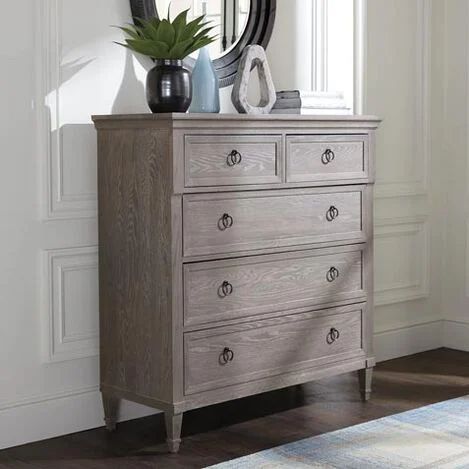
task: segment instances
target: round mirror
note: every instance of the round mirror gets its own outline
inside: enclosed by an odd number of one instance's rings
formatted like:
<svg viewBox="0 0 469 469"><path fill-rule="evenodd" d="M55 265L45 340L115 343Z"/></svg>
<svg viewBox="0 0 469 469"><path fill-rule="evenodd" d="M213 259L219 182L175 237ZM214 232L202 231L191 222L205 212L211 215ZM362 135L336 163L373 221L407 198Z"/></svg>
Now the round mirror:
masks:
<svg viewBox="0 0 469 469"><path fill-rule="evenodd" d="M215 26L214 33L219 39L209 46L209 51L219 78L220 86L228 86L234 82L240 58L245 46L257 44L266 47L270 39L275 18L276 0L130 0L133 17L146 19L155 16L167 17L169 7L171 19L185 9L189 9L188 21L205 14L208 21ZM185 60L186 64L189 68L193 67L198 51Z"/></svg>
<svg viewBox="0 0 469 469"><path fill-rule="evenodd" d="M250 0L154 0L157 11L160 16L167 16L168 8L172 12L179 12L188 9L188 22L202 15L206 15L206 21L215 27L212 33L217 36L217 41L213 43L209 46L210 55L213 60L222 56L235 46L244 32L249 14L250 8ZM196 52L190 56L196 59L198 52Z"/></svg>

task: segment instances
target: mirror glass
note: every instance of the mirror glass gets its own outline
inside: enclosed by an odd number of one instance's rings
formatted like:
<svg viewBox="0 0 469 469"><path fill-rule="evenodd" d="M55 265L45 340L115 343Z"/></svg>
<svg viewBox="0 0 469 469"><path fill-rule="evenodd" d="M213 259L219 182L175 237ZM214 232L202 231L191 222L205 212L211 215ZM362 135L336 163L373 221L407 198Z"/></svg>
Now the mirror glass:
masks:
<svg viewBox="0 0 469 469"><path fill-rule="evenodd" d="M171 11L170 17L173 18L180 12L186 9L190 9L188 16L188 22L205 13L207 20L217 27L211 32L217 36L217 40L209 46L210 54L212 60L219 58L225 54L234 47L244 31L249 17L250 5L250 0L154 0L158 13L162 17L167 17L168 9L170 5ZM198 54L198 50L190 56L196 58Z"/></svg>

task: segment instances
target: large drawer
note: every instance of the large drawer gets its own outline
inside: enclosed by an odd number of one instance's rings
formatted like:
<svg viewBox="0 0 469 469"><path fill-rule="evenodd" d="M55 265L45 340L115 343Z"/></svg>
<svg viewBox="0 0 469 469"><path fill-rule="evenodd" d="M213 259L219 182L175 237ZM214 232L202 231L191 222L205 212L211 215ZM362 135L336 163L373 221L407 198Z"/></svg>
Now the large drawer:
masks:
<svg viewBox="0 0 469 469"><path fill-rule="evenodd" d="M307 182L349 180L367 178L369 174L367 136L288 136L287 141L287 182Z"/></svg>
<svg viewBox="0 0 469 469"><path fill-rule="evenodd" d="M264 313L289 310L296 308L330 304L348 300L363 301L365 294L363 282L363 253L364 245L357 245L352 247L324 249L295 253L189 264L184 265L184 325L189 326L206 324L218 321L235 319Z"/></svg>
<svg viewBox="0 0 469 469"><path fill-rule="evenodd" d="M188 195L184 196L183 208L184 256L223 254L277 247L298 246L327 242L355 240L362 241L366 238L363 231L362 215L364 200L364 186L352 186L350 187L275 191L261 191L254 193Z"/></svg>
<svg viewBox="0 0 469 469"><path fill-rule="evenodd" d="M243 135L235 136L185 136L185 187L225 186L230 185L255 185L278 183L282 182L283 159L281 158L282 150L282 135L247 136Z"/></svg>
<svg viewBox="0 0 469 469"><path fill-rule="evenodd" d="M198 332L186 333L184 337L184 378L185 394L191 394L281 374L289 373L362 355L362 305L357 305L345 312L340 310L329 310L323 317L311 313L299 314L206 330Z"/></svg>

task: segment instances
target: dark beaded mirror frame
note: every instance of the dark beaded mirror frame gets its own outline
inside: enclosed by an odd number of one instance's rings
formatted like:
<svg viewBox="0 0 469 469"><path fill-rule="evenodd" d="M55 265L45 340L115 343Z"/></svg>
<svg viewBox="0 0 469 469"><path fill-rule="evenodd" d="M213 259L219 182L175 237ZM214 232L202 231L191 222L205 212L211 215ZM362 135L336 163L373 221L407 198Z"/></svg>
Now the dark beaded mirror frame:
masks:
<svg viewBox="0 0 469 469"><path fill-rule="evenodd" d="M220 87L225 87L234 83L235 78L238 67L244 48L249 45L260 45L265 48L268 44L271 36L275 20L276 10L276 0L250 0L250 11L246 26L243 33L234 46L228 50L225 54L213 61L216 70L219 78ZM131 9L133 18L139 18L146 19L157 16L157 12L155 4L155 0L130 0ZM185 64L188 68L192 69L196 60L190 57L185 60Z"/></svg>

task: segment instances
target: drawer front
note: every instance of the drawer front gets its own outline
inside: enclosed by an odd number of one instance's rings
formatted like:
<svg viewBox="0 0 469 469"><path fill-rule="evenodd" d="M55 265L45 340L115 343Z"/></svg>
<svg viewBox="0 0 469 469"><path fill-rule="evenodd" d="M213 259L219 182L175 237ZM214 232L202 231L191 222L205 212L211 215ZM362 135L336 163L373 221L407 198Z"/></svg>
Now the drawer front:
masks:
<svg viewBox="0 0 469 469"><path fill-rule="evenodd" d="M362 306L356 305L353 310L341 312L330 310L328 316L316 317L311 314L300 314L265 320L185 334L184 339L184 357L185 393L189 394L210 390L263 378L310 368L328 363L362 355Z"/></svg>
<svg viewBox="0 0 469 469"><path fill-rule="evenodd" d="M308 182L323 181L348 180L368 177L368 150L366 137L340 136L319 137L315 136L289 136L287 140L287 182Z"/></svg>
<svg viewBox="0 0 469 469"><path fill-rule="evenodd" d="M189 195L184 197L183 219L184 229L184 256L199 255L222 254L277 247L297 246L342 240L365 240L362 225L362 213L363 199L365 195L361 186L340 189L340 191L327 188L320 190L316 189L302 190L270 191L251 193L208 195Z"/></svg>
<svg viewBox="0 0 469 469"><path fill-rule="evenodd" d="M282 137L277 135L269 136L185 136L185 187L193 187L216 186L266 184L278 183L282 182L282 163L281 159Z"/></svg>
<svg viewBox="0 0 469 469"><path fill-rule="evenodd" d="M235 319L269 312L282 311L355 299L364 299L365 293L362 279L363 263L363 246L311 251L286 255L263 256L239 260L207 262L184 265L184 309L184 322L186 326L205 324L218 321Z"/></svg>

